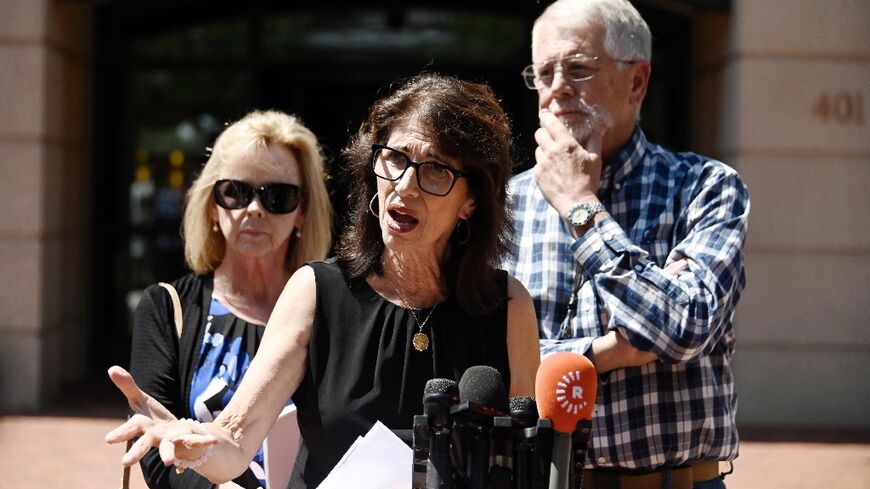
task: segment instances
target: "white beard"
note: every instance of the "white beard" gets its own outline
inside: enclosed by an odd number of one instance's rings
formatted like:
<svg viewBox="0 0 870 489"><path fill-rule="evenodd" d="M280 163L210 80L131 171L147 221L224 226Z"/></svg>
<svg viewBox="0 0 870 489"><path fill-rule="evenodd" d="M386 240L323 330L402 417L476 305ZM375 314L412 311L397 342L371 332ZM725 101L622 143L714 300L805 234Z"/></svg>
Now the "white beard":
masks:
<svg viewBox="0 0 870 489"><path fill-rule="evenodd" d="M566 110L580 110L586 116L578 122L575 115L571 118L560 119L573 135L576 141L585 147L590 136L595 133L601 133L613 127L613 119L609 112L599 106L588 104L578 97L578 98L560 102L553 98L547 109L554 114Z"/></svg>

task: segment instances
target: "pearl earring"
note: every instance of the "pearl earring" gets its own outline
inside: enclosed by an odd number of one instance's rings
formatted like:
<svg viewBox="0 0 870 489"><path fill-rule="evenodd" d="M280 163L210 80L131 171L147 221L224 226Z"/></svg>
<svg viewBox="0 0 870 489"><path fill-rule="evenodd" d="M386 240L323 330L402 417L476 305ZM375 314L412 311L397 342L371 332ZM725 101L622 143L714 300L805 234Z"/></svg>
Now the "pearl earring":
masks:
<svg viewBox="0 0 870 489"><path fill-rule="evenodd" d="M213 222L212 231L217 233L218 231L219 233L220 229L217 223L218 222Z"/></svg>

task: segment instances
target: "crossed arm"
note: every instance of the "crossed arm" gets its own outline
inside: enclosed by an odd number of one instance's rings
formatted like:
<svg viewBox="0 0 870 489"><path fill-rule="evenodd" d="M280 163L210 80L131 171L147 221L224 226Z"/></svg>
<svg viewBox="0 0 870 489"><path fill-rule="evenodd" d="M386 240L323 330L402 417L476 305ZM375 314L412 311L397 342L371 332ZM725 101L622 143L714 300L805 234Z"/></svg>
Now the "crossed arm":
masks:
<svg viewBox="0 0 870 489"><path fill-rule="evenodd" d="M618 330L610 330L604 335L594 339L586 355L594 364L598 373L605 373L618 368L640 366L654 361L659 358L655 353L638 349L633 346L627 337ZM664 272L672 276L676 276L682 271L688 268L688 260L680 259L665 267Z"/></svg>

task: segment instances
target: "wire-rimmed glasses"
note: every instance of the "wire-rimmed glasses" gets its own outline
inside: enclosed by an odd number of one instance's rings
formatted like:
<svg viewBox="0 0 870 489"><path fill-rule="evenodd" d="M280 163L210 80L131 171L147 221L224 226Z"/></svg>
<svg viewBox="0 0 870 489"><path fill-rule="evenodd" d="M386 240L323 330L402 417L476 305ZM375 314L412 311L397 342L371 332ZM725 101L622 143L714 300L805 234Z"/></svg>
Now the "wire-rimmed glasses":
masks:
<svg viewBox="0 0 870 489"><path fill-rule="evenodd" d="M592 79L600 69L601 57L579 53L526 66L521 73L526 86L530 89L535 90L552 85L556 72L561 72L563 77L574 82L580 82ZM614 62L630 64L634 61L613 59Z"/></svg>

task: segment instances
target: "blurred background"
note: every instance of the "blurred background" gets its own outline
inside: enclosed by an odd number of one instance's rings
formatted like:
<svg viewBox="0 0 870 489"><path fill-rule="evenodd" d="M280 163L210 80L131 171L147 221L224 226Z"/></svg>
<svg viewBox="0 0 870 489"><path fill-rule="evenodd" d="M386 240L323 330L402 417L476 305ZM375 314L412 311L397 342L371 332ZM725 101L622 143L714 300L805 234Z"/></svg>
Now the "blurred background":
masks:
<svg viewBox="0 0 870 489"><path fill-rule="evenodd" d="M529 62L531 22L550 1L420 1L416 0L295 2L274 0L0 0L0 307L0 413L43 412L65 393L102 389L107 366L128 363L131 313L144 286L185 273L179 227L184 191L206 160L206 150L225 124L256 108L274 108L299 115L323 142L333 176L342 173L339 152L375 100L386 93L392 81L427 70L488 83L501 98L513 122L517 171L530 166L537 123L535 94L525 88L518 73ZM750 234L746 252L748 283L738 310L736 368L740 426L771 434L783 429L845 431L868 443L870 428L870 108L870 0L639 0L635 3L654 31L653 76L642 114L642 126L651 140L677 150L691 150L721 159L741 172L752 193ZM344 210L345 191L337 177L329 185L339 217Z"/></svg>

